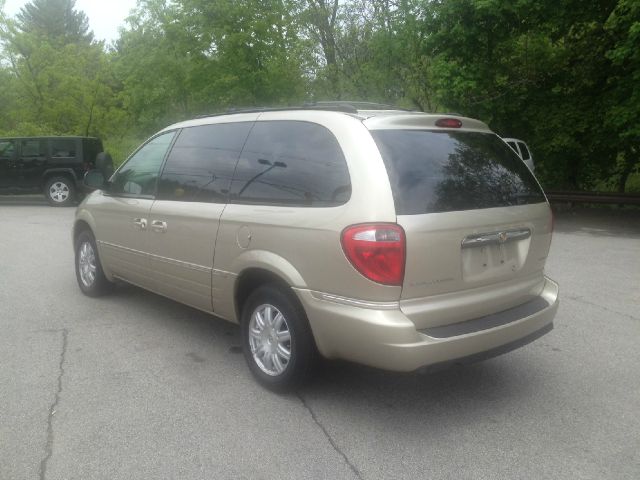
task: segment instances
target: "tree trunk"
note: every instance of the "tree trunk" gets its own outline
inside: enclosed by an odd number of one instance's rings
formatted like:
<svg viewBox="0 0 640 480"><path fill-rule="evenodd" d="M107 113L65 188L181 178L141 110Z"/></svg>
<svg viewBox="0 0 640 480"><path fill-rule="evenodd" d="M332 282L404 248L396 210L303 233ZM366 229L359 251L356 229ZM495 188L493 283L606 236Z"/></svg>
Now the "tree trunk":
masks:
<svg viewBox="0 0 640 480"><path fill-rule="evenodd" d="M637 156L634 156L633 149L629 149L624 152L624 165L618 180L617 191L620 193L625 193L626 185L628 179L630 175L634 169L639 160Z"/></svg>

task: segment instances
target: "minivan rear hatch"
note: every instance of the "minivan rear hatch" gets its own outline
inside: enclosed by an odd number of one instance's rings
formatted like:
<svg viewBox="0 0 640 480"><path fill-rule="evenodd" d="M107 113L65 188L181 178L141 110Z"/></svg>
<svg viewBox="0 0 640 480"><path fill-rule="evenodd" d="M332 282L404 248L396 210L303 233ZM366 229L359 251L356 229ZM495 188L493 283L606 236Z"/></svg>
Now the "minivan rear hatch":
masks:
<svg viewBox="0 0 640 480"><path fill-rule="evenodd" d="M371 130L372 135L377 144L386 166L394 198L398 224L405 229L407 246L405 274L401 296L401 307L420 328L461 321L513 307L534 298L542 288L544 280L543 270L551 238L551 214L546 198L535 178L519 157L496 135L487 129L415 128L403 129L394 124L394 128Z"/></svg>

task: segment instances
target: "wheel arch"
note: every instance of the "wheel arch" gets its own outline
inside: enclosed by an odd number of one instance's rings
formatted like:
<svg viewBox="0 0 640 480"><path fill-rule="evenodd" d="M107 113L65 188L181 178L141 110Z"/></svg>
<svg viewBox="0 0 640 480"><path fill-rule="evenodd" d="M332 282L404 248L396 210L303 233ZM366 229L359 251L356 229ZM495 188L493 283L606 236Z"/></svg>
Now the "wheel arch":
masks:
<svg viewBox="0 0 640 480"><path fill-rule="evenodd" d="M77 239L81 233L87 231L92 234L96 242L96 247L98 251L98 256L100 259L102 268L105 275L110 282L114 280L113 276L108 268L102 260L103 257L100 244L98 241L96 234L96 224L92 215L85 209L80 209L77 211L72 230L72 244L75 255L75 250L77 246Z"/></svg>
<svg viewBox="0 0 640 480"><path fill-rule="evenodd" d="M295 292L291 289L291 285L280 275L272 271L262 267L248 267L241 272L236 278L233 294L235 315L238 322L241 322L242 309L244 304L251 293L261 286L269 284L273 284L278 286L284 290L291 293L291 297L295 299L296 302L300 303Z"/></svg>
<svg viewBox="0 0 640 480"><path fill-rule="evenodd" d="M233 310L232 314L236 322L240 323L243 302L254 289L263 284L272 283L279 285L291 292L293 297L299 302L297 294L291 288L306 288L306 283L300 273L288 260L273 252L255 249L243 252L235 259L230 267L231 272L238 272L235 276L231 293L233 300Z"/></svg>
<svg viewBox="0 0 640 480"><path fill-rule="evenodd" d="M74 222L72 233L73 244L75 249L76 242L79 236L82 232L89 231L95 237L93 230L89 223L83 219L79 219Z"/></svg>
<svg viewBox="0 0 640 480"><path fill-rule="evenodd" d="M76 187L78 182L78 178L75 171L71 168L55 168L51 169L48 169L43 172L40 183L40 188L44 188L45 185L50 178L57 176L64 176L69 178L73 182L73 186Z"/></svg>

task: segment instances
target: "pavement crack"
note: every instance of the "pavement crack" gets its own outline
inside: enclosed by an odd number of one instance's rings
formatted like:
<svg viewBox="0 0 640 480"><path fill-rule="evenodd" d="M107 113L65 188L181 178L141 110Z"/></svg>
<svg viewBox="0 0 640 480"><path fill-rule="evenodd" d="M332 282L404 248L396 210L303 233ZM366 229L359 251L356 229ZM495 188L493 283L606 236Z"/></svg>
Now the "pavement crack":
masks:
<svg viewBox="0 0 640 480"><path fill-rule="evenodd" d="M350 460L345 453L341 450L327 430L317 417L314 411L299 392L295 392L305 408L310 414L312 419L315 423L322 431L332 447L344 460L348 466L358 479L363 479L363 478L360 472L357 468Z"/></svg>
<svg viewBox="0 0 640 480"><path fill-rule="evenodd" d="M640 321L640 318L635 317L631 315L617 311L599 304L591 302L587 300L580 296L569 296L565 295L564 298L571 300L591 306L596 307L608 312L637 321Z"/></svg>
<svg viewBox="0 0 640 480"><path fill-rule="evenodd" d="M60 398L62 390L62 380L64 373L64 365L68 342L68 329L63 329L59 330L62 334L62 347L59 359L59 364L57 380L57 386L54 400L49 409L47 424L47 436L45 450L45 457L40 461L39 480L45 480L47 467L48 462L52 455L53 451L54 432L53 429L53 420Z"/></svg>

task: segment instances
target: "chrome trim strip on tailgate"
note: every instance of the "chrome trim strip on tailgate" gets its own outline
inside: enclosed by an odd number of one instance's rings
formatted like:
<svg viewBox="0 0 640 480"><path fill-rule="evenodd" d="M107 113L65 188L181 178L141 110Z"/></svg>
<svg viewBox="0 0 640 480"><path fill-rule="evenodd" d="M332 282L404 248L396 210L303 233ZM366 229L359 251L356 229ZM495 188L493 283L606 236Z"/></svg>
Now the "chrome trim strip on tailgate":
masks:
<svg viewBox="0 0 640 480"><path fill-rule="evenodd" d="M502 244L513 241L528 239L531 235L531 230L527 228L520 229L517 229L470 235L466 237L462 240L462 248L469 248L493 244Z"/></svg>

